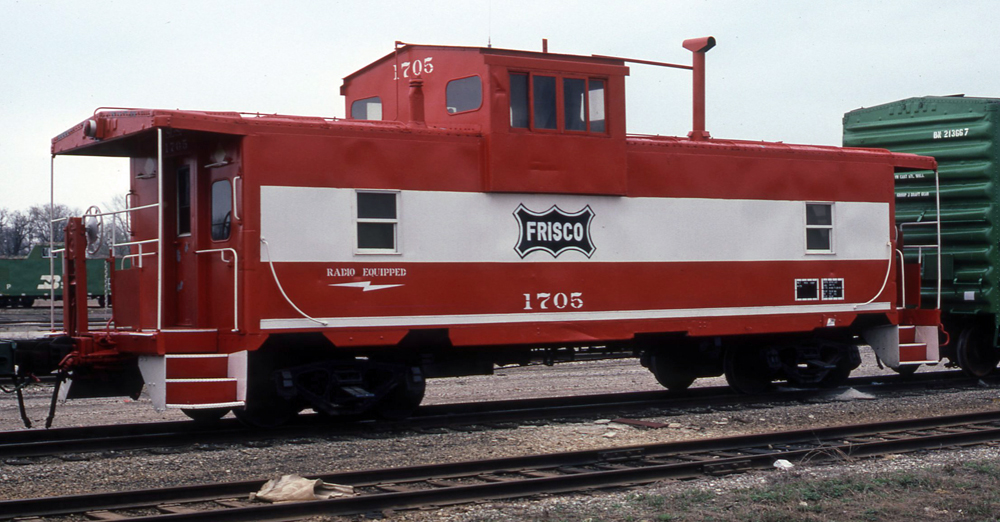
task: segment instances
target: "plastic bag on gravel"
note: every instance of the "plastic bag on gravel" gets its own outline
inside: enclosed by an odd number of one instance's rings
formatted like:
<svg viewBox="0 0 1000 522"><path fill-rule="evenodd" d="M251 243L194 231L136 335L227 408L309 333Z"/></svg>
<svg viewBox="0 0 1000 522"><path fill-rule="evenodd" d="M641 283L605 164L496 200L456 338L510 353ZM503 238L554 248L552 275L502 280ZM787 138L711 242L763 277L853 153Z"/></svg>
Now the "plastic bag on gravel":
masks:
<svg viewBox="0 0 1000 522"><path fill-rule="evenodd" d="M319 500L354 496L355 492L353 486L326 483L319 479L309 479L293 474L267 481L257 493L251 493L250 500L257 500L274 503Z"/></svg>

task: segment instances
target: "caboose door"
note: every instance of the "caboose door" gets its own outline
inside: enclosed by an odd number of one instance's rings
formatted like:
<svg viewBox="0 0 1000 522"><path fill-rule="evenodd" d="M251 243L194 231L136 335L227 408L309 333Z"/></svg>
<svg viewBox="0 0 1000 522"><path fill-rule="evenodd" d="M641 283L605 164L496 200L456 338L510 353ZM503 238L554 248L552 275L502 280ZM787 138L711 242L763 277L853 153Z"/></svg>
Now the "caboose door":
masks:
<svg viewBox="0 0 1000 522"><path fill-rule="evenodd" d="M171 272L174 279L165 290L175 294L172 326L206 329L236 330L238 326L236 280L238 272L238 260L236 246L238 221L235 216L235 184L239 167L229 161L199 162L197 157L176 160L175 167L176 179L174 205L176 217L173 251L169 253L170 261L175 263Z"/></svg>
<svg viewBox="0 0 1000 522"><path fill-rule="evenodd" d="M199 236L197 224L198 220L198 165L194 158L178 158L173 169L175 176L175 196L173 200L176 218L173 223L175 232L172 252L167 252L168 259L167 266L174 260L173 279L172 284L164 289L166 295L174 294L173 326L197 327L198 305L198 263L196 254Z"/></svg>

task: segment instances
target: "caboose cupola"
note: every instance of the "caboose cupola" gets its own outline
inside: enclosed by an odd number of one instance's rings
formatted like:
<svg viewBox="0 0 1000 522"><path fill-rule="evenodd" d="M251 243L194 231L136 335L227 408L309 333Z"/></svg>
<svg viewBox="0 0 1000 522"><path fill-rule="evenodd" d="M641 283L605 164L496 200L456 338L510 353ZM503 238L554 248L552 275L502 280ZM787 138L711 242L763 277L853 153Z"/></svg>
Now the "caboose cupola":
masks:
<svg viewBox="0 0 1000 522"><path fill-rule="evenodd" d="M394 52L345 78L341 91L346 98L346 110L352 119L394 121L412 125L478 131L485 136L486 171L482 180L484 191L624 195L626 188L625 76L630 72L621 58L582 56L482 48L412 45L399 43Z"/></svg>

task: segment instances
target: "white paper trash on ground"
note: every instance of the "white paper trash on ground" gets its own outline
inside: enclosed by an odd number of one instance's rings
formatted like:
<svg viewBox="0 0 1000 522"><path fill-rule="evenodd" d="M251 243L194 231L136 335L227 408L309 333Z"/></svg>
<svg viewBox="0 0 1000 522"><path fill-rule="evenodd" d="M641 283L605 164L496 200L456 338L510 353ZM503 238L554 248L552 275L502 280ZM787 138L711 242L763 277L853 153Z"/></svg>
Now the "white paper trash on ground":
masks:
<svg viewBox="0 0 1000 522"><path fill-rule="evenodd" d="M353 486L326 483L319 479L309 479L294 474L267 481L257 493L251 493L250 499L274 503L319 500L354 496L355 492Z"/></svg>
<svg viewBox="0 0 1000 522"><path fill-rule="evenodd" d="M792 463L787 460L779 459L774 462L774 467L778 469L790 469L794 467Z"/></svg>

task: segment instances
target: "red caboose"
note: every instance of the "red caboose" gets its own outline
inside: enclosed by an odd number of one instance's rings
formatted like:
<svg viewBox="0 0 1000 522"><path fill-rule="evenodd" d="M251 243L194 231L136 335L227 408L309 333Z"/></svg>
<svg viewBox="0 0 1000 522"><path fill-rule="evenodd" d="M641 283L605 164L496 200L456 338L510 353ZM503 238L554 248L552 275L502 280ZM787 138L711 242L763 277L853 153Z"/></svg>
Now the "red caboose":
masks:
<svg viewBox="0 0 1000 522"><path fill-rule="evenodd" d="M627 351L641 357L665 386L683 390L697 377L725 374L734 387L752 393L777 380L826 384L840 382L858 365L857 336L866 334L890 366L901 369L938 360L936 311L914 310L920 279L897 263L893 184L896 171L936 168L932 158L883 151L713 139L704 130L700 88L704 55L714 39L686 41L695 54L695 130L685 138L625 134L625 59L492 49L405 45L344 79L348 119L176 110L102 110L53 140L52 154L120 156L131 158L130 233L108 241L131 248L111 274L115 319L105 331L89 332L71 293L85 289L85 221L70 222L67 251L67 327L73 348L63 364L75 381L69 394L136 393L144 382L157 408L182 408L194 417L214 417L232 409L252 424L274 424L307 407L331 415L372 410L398 416L420 403L426 378L493 372L494 365Z"/></svg>

